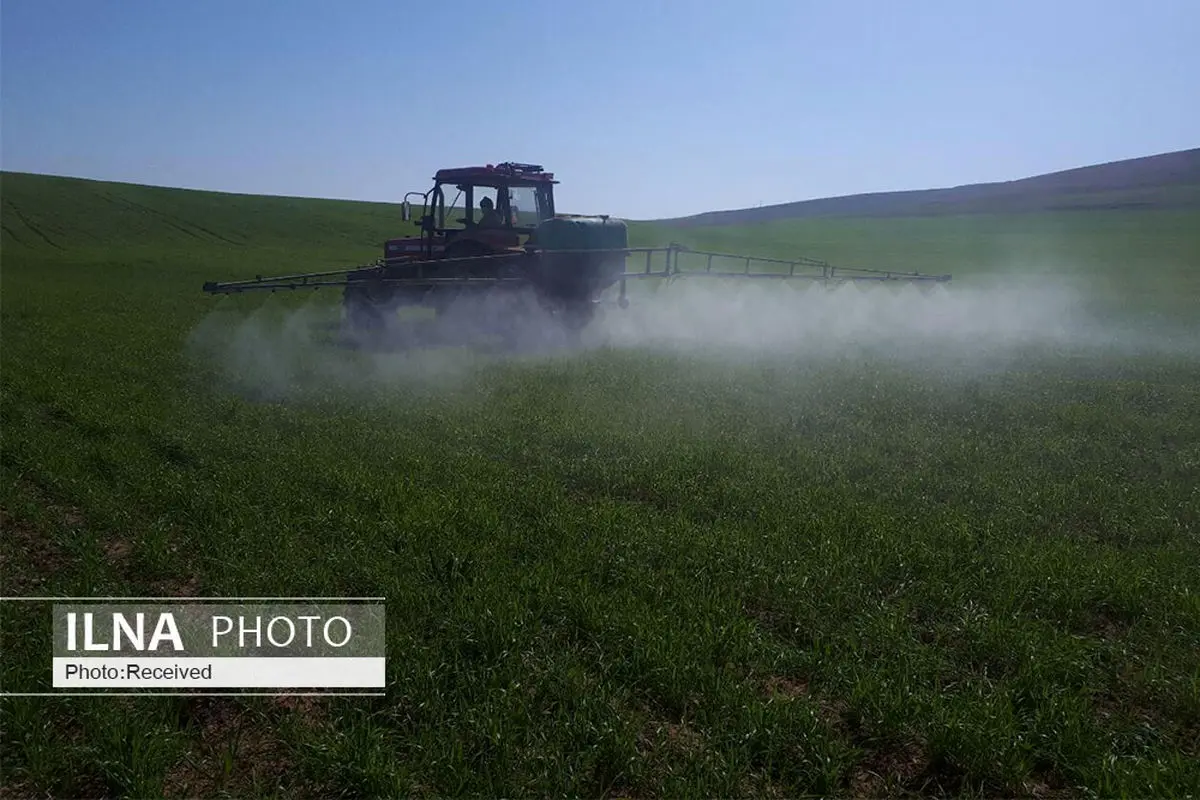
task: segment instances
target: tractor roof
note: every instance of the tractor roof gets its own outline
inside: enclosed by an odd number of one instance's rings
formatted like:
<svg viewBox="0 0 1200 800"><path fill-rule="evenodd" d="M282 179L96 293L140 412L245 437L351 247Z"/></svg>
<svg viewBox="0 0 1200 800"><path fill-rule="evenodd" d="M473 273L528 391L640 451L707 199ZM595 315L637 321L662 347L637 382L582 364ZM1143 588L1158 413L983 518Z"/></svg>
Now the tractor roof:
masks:
<svg viewBox="0 0 1200 800"><path fill-rule="evenodd" d="M471 183L476 185L513 184L537 185L557 183L552 173L545 172L541 165L506 162L500 164L483 166L442 169L437 172L434 178L436 182L457 183Z"/></svg>

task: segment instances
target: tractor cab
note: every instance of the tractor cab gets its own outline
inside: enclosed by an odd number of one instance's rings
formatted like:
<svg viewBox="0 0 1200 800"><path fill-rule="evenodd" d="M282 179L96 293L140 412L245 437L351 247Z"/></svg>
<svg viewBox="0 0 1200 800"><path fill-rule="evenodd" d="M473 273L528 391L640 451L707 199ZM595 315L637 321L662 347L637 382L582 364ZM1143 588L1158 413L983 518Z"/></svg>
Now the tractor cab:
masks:
<svg viewBox="0 0 1200 800"><path fill-rule="evenodd" d="M557 181L539 165L506 162L496 165L438 170L434 178L434 186L426 193L411 192L404 198L401 215L406 222L414 219L409 197L415 195L422 200L419 236L389 240L385 246L385 260L421 258L453 258L491 254L521 248L539 223L555 217L553 186Z"/></svg>

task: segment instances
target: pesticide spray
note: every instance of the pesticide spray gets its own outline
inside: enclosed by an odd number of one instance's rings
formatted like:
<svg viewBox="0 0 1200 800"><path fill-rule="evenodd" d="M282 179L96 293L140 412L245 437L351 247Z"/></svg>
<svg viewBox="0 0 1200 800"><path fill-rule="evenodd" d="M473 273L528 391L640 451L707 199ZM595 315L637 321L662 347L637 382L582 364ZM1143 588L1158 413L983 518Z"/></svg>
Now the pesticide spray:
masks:
<svg viewBox="0 0 1200 800"><path fill-rule="evenodd" d="M300 391L351 391L403 385L434 389L464 388L479 369L571 356L587 350L614 354L644 352L730 363L769 360L789 362L868 357L916 367L941 364L976 369L1002 368L1023 353L1159 353L1197 357L1200 344L1194 332L1136 331L1092 313L1089 295L1081 285L1066 280L1022 279L1011 274L992 280L981 278L952 287L876 286L733 282L685 278L632 292L627 309L607 301L591 325L574 341L537 304L508 296L474 300L451 306L439 320L395 320L384 337L368 342L344 331L339 307L312 299L297 308L271 301L244 312L228 301L201 322L188 340L189 352L228 389L259 398L284 399ZM487 337L493 322L508 317L508 335L501 344Z"/></svg>

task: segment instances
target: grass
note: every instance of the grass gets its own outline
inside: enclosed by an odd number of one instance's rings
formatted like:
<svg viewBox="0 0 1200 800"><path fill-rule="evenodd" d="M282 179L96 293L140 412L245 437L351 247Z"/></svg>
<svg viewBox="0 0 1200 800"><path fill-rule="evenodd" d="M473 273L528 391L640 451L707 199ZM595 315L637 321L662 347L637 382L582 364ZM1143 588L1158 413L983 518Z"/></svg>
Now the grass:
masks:
<svg viewBox="0 0 1200 800"><path fill-rule="evenodd" d="M1027 344L997 363L935 357L919 363L855 350L822 359L782 353L739 359L685 351L597 349L567 357L403 356L387 381L322 380L330 361L345 375L373 374L370 354L302 355L278 394L254 396L262 365L224 372L188 344L216 307L235 317L261 305L264 324L303 302L324 320L337 309L309 296L215 300L200 293L202 281L373 259L380 240L405 229L385 206L208 195L4 174L1 579L4 594L387 595L389 697L371 700L4 698L1 766L9 793L78 796L480 794L678 795L943 794L1070 796L1184 796L1200 788L1200 539L1200 361L1192 354ZM1096 307L1122 323L1192 325L1199 246L1195 213L1110 211L1019 217L820 221L686 233L692 245L777 256L791 250L841 263L921 268L977 281L1024 263L1101 286ZM0 608L5 689L49 684L43 620ZM682 234L639 223L633 238L647 244Z"/></svg>

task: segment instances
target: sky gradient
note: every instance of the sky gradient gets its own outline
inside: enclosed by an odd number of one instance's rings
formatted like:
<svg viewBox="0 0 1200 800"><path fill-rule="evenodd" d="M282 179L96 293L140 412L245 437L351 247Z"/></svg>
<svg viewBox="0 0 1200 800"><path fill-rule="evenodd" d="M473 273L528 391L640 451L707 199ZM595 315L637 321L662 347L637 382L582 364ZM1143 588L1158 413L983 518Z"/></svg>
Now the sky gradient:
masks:
<svg viewBox="0 0 1200 800"><path fill-rule="evenodd" d="M652 218L864 192L930 188L1016 177L1200 146L1200 1L930 0L899 4L890 0L613 0L607 3L541 0L417 4L390 0L1 0L0 28L0 168L11 170L249 193L396 201L408 190L426 191L436 168L511 160L539 162L557 174L560 210Z"/></svg>

